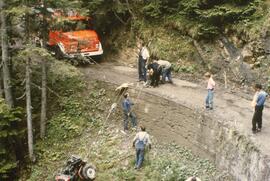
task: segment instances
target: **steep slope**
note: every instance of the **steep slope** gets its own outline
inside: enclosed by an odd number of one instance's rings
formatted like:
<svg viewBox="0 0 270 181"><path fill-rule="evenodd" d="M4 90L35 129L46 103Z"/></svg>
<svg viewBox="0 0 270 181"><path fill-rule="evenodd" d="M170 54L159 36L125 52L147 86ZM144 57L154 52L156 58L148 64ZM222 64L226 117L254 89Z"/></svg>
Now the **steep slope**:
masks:
<svg viewBox="0 0 270 181"><path fill-rule="evenodd" d="M269 127L269 123L264 121L264 128L261 134L252 135L251 128L252 109L250 103L252 95L247 95L236 92L232 93L221 88L223 87L218 87L215 96L215 111L205 111L203 107L204 103L205 91L200 85L178 79L174 79L175 85L163 85L157 88L144 88L142 84L136 83L137 72L136 69L119 65L115 66L112 64L101 64L102 67L98 66L81 69L89 79L96 79L111 83L120 84L127 82L135 84L132 88L131 93L137 104L135 108L138 114L138 118L142 124L146 124L150 131L156 138L159 142L174 143L191 148L194 153L201 155L210 159L217 165L219 169L224 169L234 176L235 180L262 181L266 181L270 179L269 168L269 151L270 146L268 141L269 131L265 128ZM267 120L270 116L268 112L268 107L265 108L264 120Z"/></svg>
<svg viewBox="0 0 270 181"><path fill-rule="evenodd" d="M105 83L102 81L96 81L94 78L86 77L85 81L78 82L83 87L79 90L66 97L61 94L62 99L58 100L59 109L49 121L48 126L48 136L43 140L39 140L34 147L37 154L37 163L29 166L20 176L20 180L52 180L57 173L63 166L68 157L72 155L78 155L92 163L97 167L97 180L180 180L184 180L191 175L197 175L204 180L231 180L227 172L219 172L209 160L203 157L196 156L188 149L174 142L160 142L159 137L156 137L152 131L150 123L146 125L153 140L153 149L147 154L144 166L140 171L134 170L134 150L131 145L135 132L130 131L126 134L122 132L122 114L119 106L106 122L104 121L113 102L116 101L114 89L115 85ZM74 74L81 74L72 68ZM156 100L162 101L162 98L156 97ZM140 120L142 115L138 114ZM73 84L78 85L75 81Z"/></svg>

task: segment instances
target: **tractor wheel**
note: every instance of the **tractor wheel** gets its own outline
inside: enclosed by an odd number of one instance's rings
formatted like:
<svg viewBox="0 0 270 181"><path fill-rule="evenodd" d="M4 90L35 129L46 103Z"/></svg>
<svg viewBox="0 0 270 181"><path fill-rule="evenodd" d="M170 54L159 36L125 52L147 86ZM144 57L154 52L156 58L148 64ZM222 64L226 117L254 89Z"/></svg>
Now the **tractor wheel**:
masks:
<svg viewBox="0 0 270 181"><path fill-rule="evenodd" d="M96 172L94 167L90 165L85 165L82 170L82 175L85 179L90 181L94 180L96 176Z"/></svg>

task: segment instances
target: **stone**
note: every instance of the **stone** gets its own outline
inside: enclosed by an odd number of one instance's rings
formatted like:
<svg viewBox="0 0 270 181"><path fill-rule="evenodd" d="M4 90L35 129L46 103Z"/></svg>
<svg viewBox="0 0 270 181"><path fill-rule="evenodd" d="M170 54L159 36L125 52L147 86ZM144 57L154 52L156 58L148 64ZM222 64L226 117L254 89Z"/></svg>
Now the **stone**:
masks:
<svg viewBox="0 0 270 181"><path fill-rule="evenodd" d="M261 63L262 62L258 61L254 63L254 66L259 67L260 67Z"/></svg>
<svg viewBox="0 0 270 181"><path fill-rule="evenodd" d="M235 46L239 48L240 47L241 47L243 43L242 40L240 40L237 36L233 36L232 35L231 40Z"/></svg>
<svg viewBox="0 0 270 181"><path fill-rule="evenodd" d="M248 63L252 63L253 53L251 50L252 49L248 46L245 46L242 51L241 53L243 58L243 61Z"/></svg>
<svg viewBox="0 0 270 181"><path fill-rule="evenodd" d="M257 61L261 61L265 59L267 57L263 56L259 56L257 59Z"/></svg>
<svg viewBox="0 0 270 181"><path fill-rule="evenodd" d="M249 63L243 62L241 61L241 57L239 60L231 64L230 65L231 68L234 73L238 78L238 81L245 82L245 83L249 83L253 81L254 81L254 75L251 69L251 65ZM253 64L255 63L250 63Z"/></svg>
<svg viewBox="0 0 270 181"><path fill-rule="evenodd" d="M219 47L221 48L225 47L224 46L223 42L219 40L218 43Z"/></svg>
<svg viewBox="0 0 270 181"><path fill-rule="evenodd" d="M264 41L264 51L266 54L270 54L270 37L268 36L267 36Z"/></svg>

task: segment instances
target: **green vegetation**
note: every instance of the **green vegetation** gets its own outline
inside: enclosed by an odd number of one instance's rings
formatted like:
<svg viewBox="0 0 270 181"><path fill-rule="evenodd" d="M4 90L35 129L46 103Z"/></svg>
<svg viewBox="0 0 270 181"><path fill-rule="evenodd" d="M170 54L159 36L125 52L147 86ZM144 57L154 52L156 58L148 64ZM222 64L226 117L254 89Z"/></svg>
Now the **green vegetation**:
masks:
<svg viewBox="0 0 270 181"><path fill-rule="evenodd" d="M78 155L92 163L97 167L97 180L175 180L184 181L189 175L198 175L204 180L212 180L218 173L214 166L207 160L195 156L188 150L173 144L167 144L161 145L156 142L154 137L154 148L147 153L144 168L139 171L134 170L134 156L135 152L131 145L133 136L135 136L135 131L129 135L123 134L120 130L119 124L121 124L121 114L115 113L108 122L104 122L107 113L112 103L112 98L115 94L111 86L106 85L105 83L92 81L88 83L90 87L82 89L67 95L57 101L61 108L54 115L49 121L47 137L43 140L37 142L36 147L38 158L38 162L27 169L30 176L29 181L33 181L43 179L52 180L54 176L64 165L67 158L71 155ZM67 71L64 76L66 81L78 80L78 76L71 77ZM80 84L84 85L82 80L73 85L75 89ZM65 69L71 66L64 65Z"/></svg>
<svg viewBox="0 0 270 181"><path fill-rule="evenodd" d="M100 127L101 119L101 114L104 110L104 105L108 100L103 96L107 93L103 89L95 87L99 84L97 83L93 83L93 89L89 92L83 91L85 88L85 84L82 80L81 74L76 68L64 63L58 61L52 64L56 66L50 70L53 72L50 77L55 89L62 96L57 98L53 105L50 105L59 109L54 110L51 118L48 122L48 129L46 138L37 142L36 147L38 163L27 169L31 172L30 180L34 180L45 179L52 180L55 175L57 170L61 168L63 162L69 155L74 154L82 155L80 151L84 146L86 144L90 144L85 137L91 135L91 131ZM48 170L44 170L45 166Z"/></svg>
<svg viewBox="0 0 270 181"><path fill-rule="evenodd" d="M164 1L160 0L152 1L122 3L119 1L116 3L101 0L99 1L94 1L87 3L90 12L95 13L100 12L101 16L109 15L112 12L118 13L118 18L106 16L110 20L119 21L119 18L126 19L126 15L133 17L124 22L130 23L132 30L136 30L139 34L141 31L141 25L145 24L152 25L156 25L156 28L159 32L159 28L165 28L175 30L184 35L190 36L195 39L208 39L220 35L228 25L238 24L242 22L252 22L261 20L263 17L258 16L267 12L265 6L264 1L260 0L238 1L239 0L221 1L182 0ZM108 27L110 22L108 21Z"/></svg>
<svg viewBox="0 0 270 181"><path fill-rule="evenodd" d="M214 72L223 72L222 67L227 68L222 63L214 59L226 59L222 53L223 49L219 47L218 40L224 37L228 38L241 52L241 48L252 41L258 45L254 53L255 59L262 54L262 49L261 38L270 25L268 20L269 14L267 9L269 6L264 0L250 0L246 1L236 0L223 1L199 0L177 0L133 1L116 1L118 2L100 0L86 3L86 7L90 13L95 16L97 29L101 32L106 43L106 50L110 49L113 53L126 47L134 47L136 40L141 39L149 45L150 53L158 58L168 60L177 65L175 70L180 72L193 73L195 66L197 70L204 71L215 69ZM209 51L202 48L201 53L199 48L208 47ZM201 54L205 55L202 58ZM111 27L117 27L112 29Z"/></svg>
<svg viewBox="0 0 270 181"><path fill-rule="evenodd" d="M90 87L82 79L81 73L74 67L66 63L55 60L45 48L37 47L36 40L46 44L49 28L58 24L46 24L44 21L48 15L37 1L6 1L0 0L1 10L1 52L2 60L0 86L1 94L6 100L0 99L0 115L1 119L0 128L0 180L9 180L19 173L18 167L22 168L26 167L26 172L21 174L26 178L30 175L30 180L51 180L69 154L77 154L89 159L98 166L98 179L133 180L139 178L147 180L182 180L189 175L199 175L205 180L210 180L216 175L216 171L208 161L200 159L194 156L187 150L171 145L157 145L150 154L150 159L146 160L145 170L139 172L133 171L133 152L129 145L130 139L121 134L116 124L103 123L106 112L111 104L113 93L104 88L108 85L93 81ZM229 39L240 50L246 45L254 42L256 48L253 52L255 59L263 54L261 38L269 34L268 30L270 26L269 15L269 3L262 0L164 0L146 1L79 0L75 1L61 0L45 0L45 6L61 9L65 11L74 10L78 11L83 15L93 16L95 27L102 38L103 44L107 52L115 53L126 47L134 47L139 38L147 43L152 55L173 62L173 71L193 74L197 72L216 68L216 72L222 72L221 67L226 65L217 60L227 57L212 56L225 49L218 42L222 36ZM26 116L33 125L32 129L37 162L30 164L27 155L27 130ZM43 89L47 90L47 121L46 138L40 136L40 115L42 102L41 93ZM270 88L268 58L264 57L255 68L262 68L264 74L268 72L267 78L263 79ZM26 98L26 67L32 80L28 82L31 92ZM38 17L33 7L41 8ZM44 74L47 82L46 86L42 87ZM27 98L32 98L26 107L25 103ZM115 120L120 120L119 115L115 114ZM2 91L9 89L10 99L7 92ZM43 72L44 64L47 71ZM7 3L2 7L3 2Z"/></svg>
<svg viewBox="0 0 270 181"><path fill-rule="evenodd" d="M10 178L13 173L14 175L14 170L17 166L15 147L14 143L16 138L20 133L16 128L18 124L18 121L22 120L21 119L22 113L22 109L18 108L14 109L9 108L5 103L3 99L1 97L0 100L0 121L1 119L0 126L0 156L2 159L0 163L0 178L7 179L5 178Z"/></svg>

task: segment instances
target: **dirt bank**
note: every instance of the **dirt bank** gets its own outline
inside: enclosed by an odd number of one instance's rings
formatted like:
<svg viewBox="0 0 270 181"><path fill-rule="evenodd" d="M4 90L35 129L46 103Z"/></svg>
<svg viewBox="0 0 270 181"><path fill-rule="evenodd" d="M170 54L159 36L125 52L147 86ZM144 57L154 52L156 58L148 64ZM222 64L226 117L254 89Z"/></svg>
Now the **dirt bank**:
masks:
<svg viewBox="0 0 270 181"><path fill-rule="evenodd" d="M88 79L96 79L116 84L118 85L124 82L130 82L134 83L132 95L137 104L136 110L139 120L145 123L149 127L151 132L156 138L166 142L176 142L177 144L186 146L191 149L196 153L204 156L214 161L219 168L227 170L238 180L262 181L270 180L269 163L270 144L268 140L270 133L266 128L270 126L266 120L270 117L267 107L264 113L263 132L256 135L251 135L251 122L252 110L250 106L250 101L236 95L227 92L218 87L215 96L215 110L210 112L204 110L203 106L205 91L200 85L184 81L178 79L174 79L175 85L163 85L158 88L142 88L142 85L136 82L137 74L136 69L122 66L116 66L108 63L81 69Z"/></svg>

